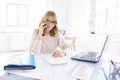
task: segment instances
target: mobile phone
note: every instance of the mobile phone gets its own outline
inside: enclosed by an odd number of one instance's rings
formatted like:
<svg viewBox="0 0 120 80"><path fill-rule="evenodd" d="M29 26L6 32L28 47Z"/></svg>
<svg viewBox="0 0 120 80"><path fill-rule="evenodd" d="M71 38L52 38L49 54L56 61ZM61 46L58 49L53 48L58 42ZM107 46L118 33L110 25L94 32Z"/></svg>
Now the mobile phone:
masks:
<svg viewBox="0 0 120 80"><path fill-rule="evenodd" d="M44 24L43 27L47 26L47 24Z"/></svg>

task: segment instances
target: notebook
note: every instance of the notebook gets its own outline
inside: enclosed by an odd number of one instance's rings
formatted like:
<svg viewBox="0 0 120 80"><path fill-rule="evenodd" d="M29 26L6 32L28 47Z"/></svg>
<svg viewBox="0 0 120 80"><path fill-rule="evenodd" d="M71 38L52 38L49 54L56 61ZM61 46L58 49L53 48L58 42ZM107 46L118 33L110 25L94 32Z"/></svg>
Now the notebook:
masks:
<svg viewBox="0 0 120 80"><path fill-rule="evenodd" d="M4 66L4 70L26 70L35 69L36 65L35 67L35 62L34 55L32 54L21 54L17 55L13 55L10 57L9 57L7 65Z"/></svg>
<svg viewBox="0 0 120 80"><path fill-rule="evenodd" d="M67 64L68 62L69 61L65 58L67 57L60 57L56 58L51 55L51 54L47 54L43 56L46 61L47 62L52 65L58 65Z"/></svg>
<svg viewBox="0 0 120 80"><path fill-rule="evenodd" d="M105 38L104 43L101 48L100 51L101 52L93 52L95 51L91 52L80 52L80 53L76 55L71 57L72 60L76 60L80 61L91 62L95 63L99 61L105 48L108 38L108 34Z"/></svg>

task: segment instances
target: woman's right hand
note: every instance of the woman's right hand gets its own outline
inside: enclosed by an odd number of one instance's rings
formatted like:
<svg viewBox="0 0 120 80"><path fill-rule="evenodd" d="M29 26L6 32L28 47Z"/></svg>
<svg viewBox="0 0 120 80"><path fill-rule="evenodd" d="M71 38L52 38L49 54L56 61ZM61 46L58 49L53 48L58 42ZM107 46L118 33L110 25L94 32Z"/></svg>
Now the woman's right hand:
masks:
<svg viewBox="0 0 120 80"><path fill-rule="evenodd" d="M43 32L43 31L47 25L46 24L44 21L38 28L39 32L37 38L40 39L41 39Z"/></svg>

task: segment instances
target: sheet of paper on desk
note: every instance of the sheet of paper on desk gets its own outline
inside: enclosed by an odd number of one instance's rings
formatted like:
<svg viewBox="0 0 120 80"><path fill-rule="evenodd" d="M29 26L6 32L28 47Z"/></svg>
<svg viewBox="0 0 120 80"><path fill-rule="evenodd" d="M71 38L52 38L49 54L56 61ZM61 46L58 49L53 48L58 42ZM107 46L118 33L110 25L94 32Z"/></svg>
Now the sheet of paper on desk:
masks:
<svg viewBox="0 0 120 80"><path fill-rule="evenodd" d="M65 57L61 57L55 58L51 55L44 55L44 60L45 58L46 62L50 63L52 65L63 64L67 64L68 62L67 58L66 60Z"/></svg>
<svg viewBox="0 0 120 80"><path fill-rule="evenodd" d="M94 68L93 67L89 67L84 65L80 65L72 72L71 76L72 75L77 78L84 80L90 80L93 73L94 72Z"/></svg>
<svg viewBox="0 0 120 80"><path fill-rule="evenodd" d="M77 79L75 80L108 80L104 70L103 68L96 67L92 67L87 65L77 64L76 64L73 66L72 67L67 73L66 75L69 79L69 77L73 77Z"/></svg>
<svg viewBox="0 0 120 80"><path fill-rule="evenodd" d="M28 77L23 76L11 73L7 73L9 72L6 73L2 75L0 75L0 80L42 80L40 79Z"/></svg>

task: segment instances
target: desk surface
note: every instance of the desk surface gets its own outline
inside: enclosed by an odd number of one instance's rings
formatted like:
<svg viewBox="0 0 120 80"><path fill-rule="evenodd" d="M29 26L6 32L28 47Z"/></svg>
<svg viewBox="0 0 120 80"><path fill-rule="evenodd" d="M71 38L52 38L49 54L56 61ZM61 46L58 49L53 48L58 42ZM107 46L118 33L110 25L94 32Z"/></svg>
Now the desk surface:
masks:
<svg viewBox="0 0 120 80"><path fill-rule="evenodd" d="M30 77L39 78L43 80L75 80L75 78L68 78L67 79L66 74L72 66L73 66L77 63L79 63L83 65L84 64L95 67L95 66L104 67L106 71L106 73L108 72L109 68L109 63L110 59L114 60L115 61L120 61L120 58L119 57L108 54L104 54L100 61L100 62L93 64L95 63L91 63L79 61L71 60L70 57L74 55L76 55L71 53L68 57L67 55L66 58L67 58L69 62L67 64L53 65L50 64L46 61L45 60L41 55L42 54L38 55L35 55L36 67L36 69L32 70L21 70L23 71L19 70L15 71L10 71L10 72L26 76Z"/></svg>

